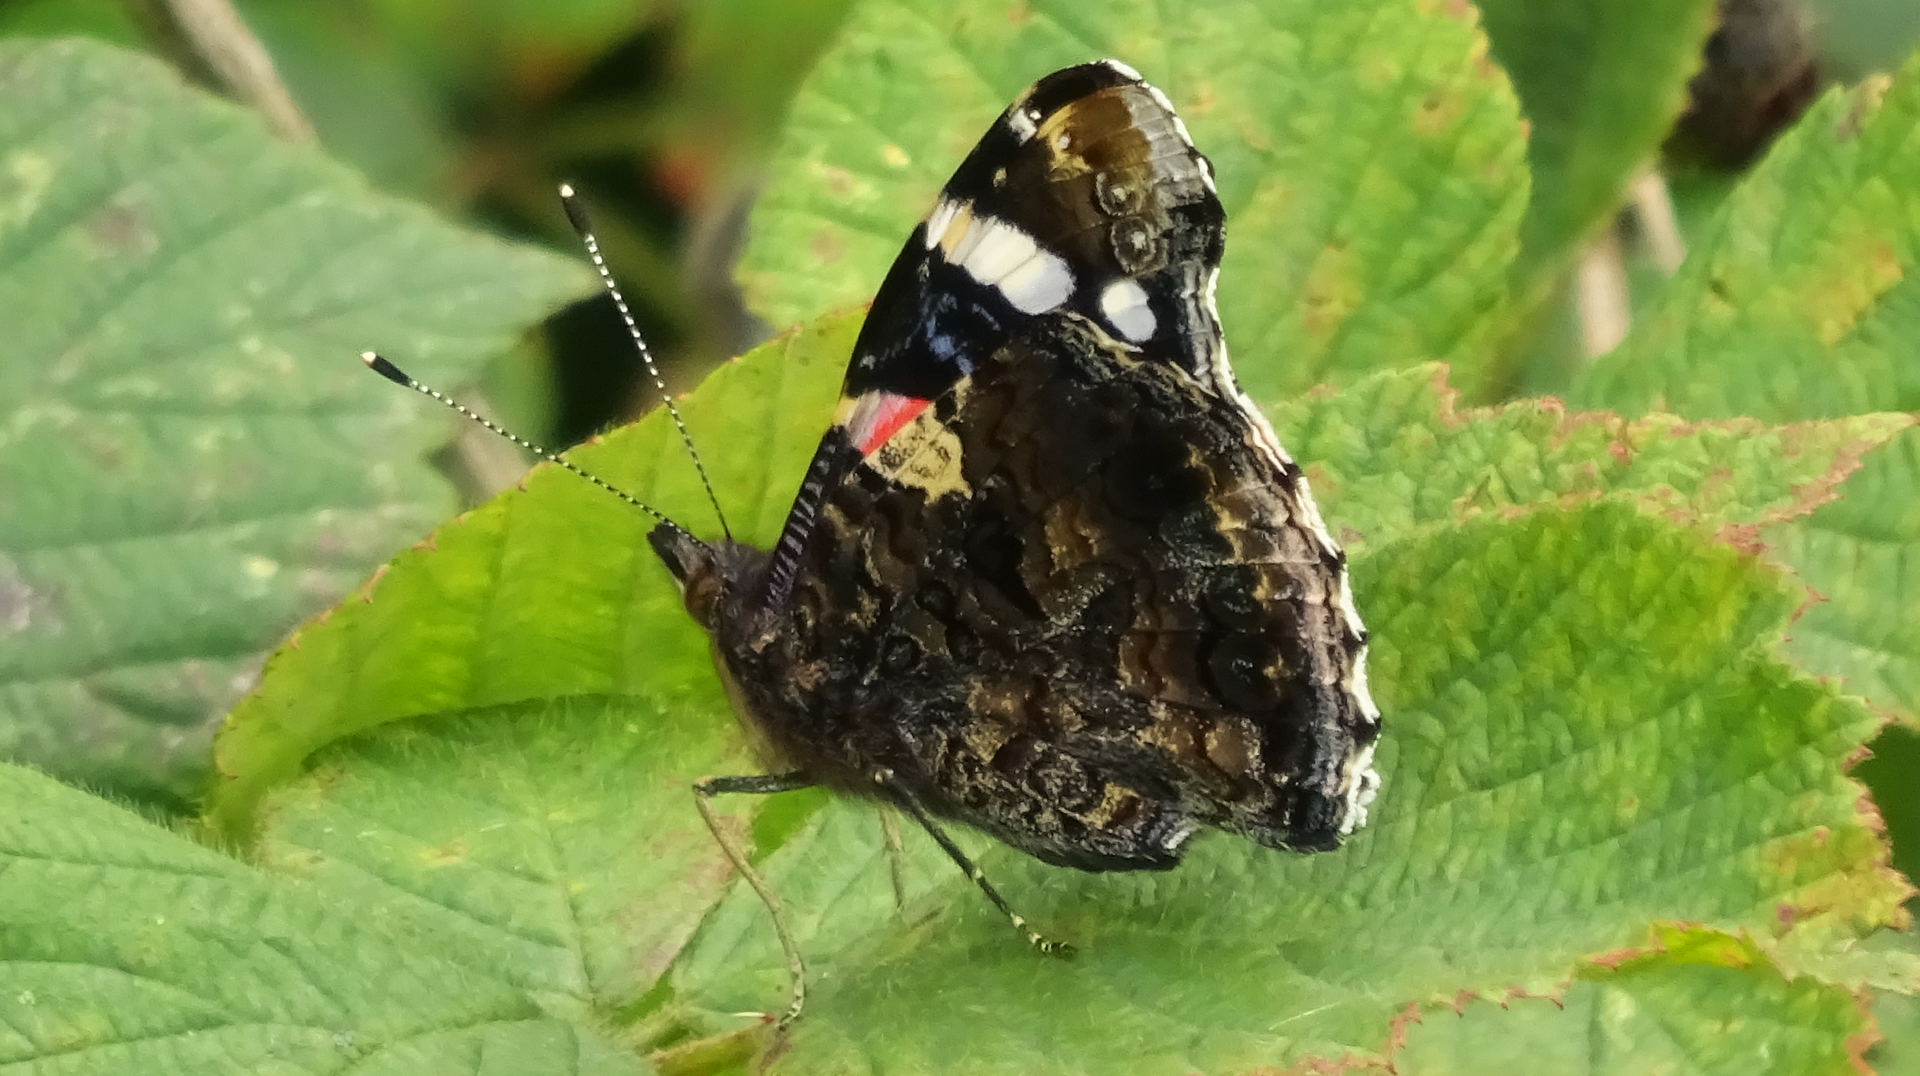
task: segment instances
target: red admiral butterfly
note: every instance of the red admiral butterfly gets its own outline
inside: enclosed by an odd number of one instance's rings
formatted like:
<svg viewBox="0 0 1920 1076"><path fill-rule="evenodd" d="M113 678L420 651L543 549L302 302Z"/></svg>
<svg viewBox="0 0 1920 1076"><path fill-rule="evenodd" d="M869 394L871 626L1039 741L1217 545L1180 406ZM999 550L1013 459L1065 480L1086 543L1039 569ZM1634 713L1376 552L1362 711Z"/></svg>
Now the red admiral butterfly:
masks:
<svg viewBox="0 0 1920 1076"><path fill-rule="evenodd" d="M1363 822L1379 781L1369 762L1381 723L1364 676L1367 636L1354 607L1343 554L1321 520L1302 473L1232 377L1213 299L1225 222L1210 170L1165 97L1123 64L1108 60L1053 72L1019 96L962 163L883 281L857 341L839 405L773 549L701 540L667 520L648 536L713 645L720 677L774 774L701 779L695 802L729 857L771 910L793 979L790 1021L804 1004L804 970L775 898L707 804L715 793L772 793L816 785L885 802L913 817L1037 947L1062 950L1027 927L935 821L962 822L1048 863L1090 871L1171 869L1197 826L1218 827L1279 850L1326 851ZM426 392L382 359L367 356L377 371ZM568 203L598 268L606 272L584 221Z"/></svg>
<svg viewBox="0 0 1920 1076"><path fill-rule="evenodd" d="M1048 863L1090 871L1171 869L1197 825L1219 827L1280 850L1329 850L1363 821L1379 780L1369 765L1380 722L1365 681L1366 634L1353 605L1344 556L1321 520L1304 477L1231 375L1213 298L1225 224L1210 170L1165 97L1123 64L1106 60L1045 76L1011 105L959 167L881 285L856 344L839 406L773 549L701 541L669 524L650 533L694 617L711 635L721 678L777 775L704 780L700 800L718 792L772 792L816 785L888 802L920 822L1019 928L1025 926L933 820L964 822ZM734 859L771 905L773 900L734 849Z"/></svg>

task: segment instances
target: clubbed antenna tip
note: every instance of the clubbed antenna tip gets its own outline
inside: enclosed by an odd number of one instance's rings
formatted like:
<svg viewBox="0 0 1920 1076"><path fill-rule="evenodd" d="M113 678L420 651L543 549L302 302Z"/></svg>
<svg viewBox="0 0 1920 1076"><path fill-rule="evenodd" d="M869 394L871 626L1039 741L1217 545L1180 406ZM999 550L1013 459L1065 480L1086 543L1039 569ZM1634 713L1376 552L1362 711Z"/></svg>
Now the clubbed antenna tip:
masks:
<svg viewBox="0 0 1920 1076"><path fill-rule="evenodd" d="M570 184L561 183L558 188L564 211L572 227L587 250L590 260L618 312L634 346L692 461L726 538L731 541L732 535L708 474L692 442L691 436L647 346L629 305L606 263L582 202Z"/></svg>
<svg viewBox="0 0 1920 1076"><path fill-rule="evenodd" d="M390 381L405 387L411 387L412 379L396 366L373 351L361 352L361 360L374 371Z"/></svg>
<svg viewBox="0 0 1920 1076"><path fill-rule="evenodd" d="M433 399L498 436L574 474L691 538L683 528L656 509L551 451L531 442L501 427L436 389L414 379L394 364L372 351L365 351L359 355L364 364L387 380Z"/></svg>
<svg viewBox="0 0 1920 1076"><path fill-rule="evenodd" d="M591 233L592 229L583 204L577 197L575 189L568 182L559 185L559 193L565 215L576 234Z"/></svg>

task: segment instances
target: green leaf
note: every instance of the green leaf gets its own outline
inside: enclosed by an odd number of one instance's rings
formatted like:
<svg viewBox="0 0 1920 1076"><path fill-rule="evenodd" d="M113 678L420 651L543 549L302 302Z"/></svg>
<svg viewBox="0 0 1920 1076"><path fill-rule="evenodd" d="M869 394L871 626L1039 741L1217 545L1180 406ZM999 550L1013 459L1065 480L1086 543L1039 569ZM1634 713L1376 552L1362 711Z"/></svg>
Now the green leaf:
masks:
<svg viewBox="0 0 1920 1076"><path fill-rule="evenodd" d="M1876 79L1850 94L1834 91L1817 104L1728 198L1655 308L1647 312L1621 348L1597 361L1579 387L1579 399L1630 411L1664 405L1703 417L1746 415L1776 420L1920 408L1920 383L1902 359L1920 317L1920 284L1910 274L1920 247L1920 145L1911 135L1920 115L1920 59L1890 83Z"/></svg>
<svg viewBox="0 0 1920 1076"><path fill-rule="evenodd" d="M648 1070L629 1053L584 1027L547 1016L532 999L492 974L461 966L334 891L273 878L24 768L0 763L0 874L6 878L7 899L0 902L0 998L0 1066L75 1074L261 1072L345 1073L506 1072L557 1076L637 1074Z"/></svg>
<svg viewBox="0 0 1920 1076"><path fill-rule="evenodd" d="M1752 944L1707 931L1662 928L1659 951L1630 958L1616 968L1591 968L1555 999L1501 998L1499 1008L1480 1002L1465 1003L1458 1016L1442 1011L1425 1014L1407 1030L1405 1047L1394 1054L1394 1070L1406 1076L1441 1076L1451 1073L1519 1072L1589 1076L1657 1072L1679 1076L1747 1076L1757 1074L1853 1076L1861 1070L1860 1049L1872 1036L1861 1000L1850 992L1807 979L1787 980Z"/></svg>
<svg viewBox="0 0 1920 1076"><path fill-rule="evenodd" d="M1879 79L1850 94L1835 92L1818 104L1728 199L1663 297L1618 351L1594 363L1572 398L1629 412L1657 406L1705 420L1746 414L1774 424L1876 411L1920 411L1920 382L1909 354L1920 328L1920 142L1911 136L1920 121L1920 58L1890 83ZM1845 676L1849 686L1889 710L1920 721L1920 627L1911 615L1920 593L1920 431L1867 458L1844 498L1799 523L1768 529L1762 537L1826 601L1811 607L1796 626L1786 652L1812 671Z"/></svg>
<svg viewBox="0 0 1920 1076"><path fill-rule="evenodd" d="M1860 467L1862 458L1916 424L1905 414L1867 415L1774 428L1747 418L1696 424L1659 412L1631 422L1608 412L1570 413L1553 399L1523 400L1488 409L1462 409L1438 366L1376 375L1339 394L1314 393L1276 408L1272 420L1284 444L1306 464L1312 487L1351 552L1425 528L1519 507L1614 498L1670 518L1708 524L1729 540L1748 541L1755 528L1804 516L1832 500L1840 483Z"/></svg>
<svg viewBox="0 0 1920 1076"><path fill-rule="evenodd" d="M1340 854L1293 858L1215 836L1168 876L1094 876L1046 868L977 837L961 836L1028 917L1085 949L1071 965L1034 956L923 837L908 834L906 915L895 915L878 826L865 805L795 796L753 832L812 963L814 1001L781 1063L798 1072L833 1068L974 1071L1071 1063L1089 1072L1171 1066L1225 1071L1347 1051L1382 1053L1403 1007L1516 984L1547 990L1587 955L1642 943L1651 922L1678 918L1770 938L1819 911L1846 936L1894 918L1903 893L1841 764L1876 727L1872 715L1767 657L1801 592L1744 553L1648 515L1695 515L1710 528L1794 512L1893 418L1815 424L1793 431L1622 422L1534 406L1458 413L1426 370L1378 376L1346 394L1302 401L1280 425L1345 453L1327 510L1339 528L1344 496L1370 533L1353 554L1359 602L1376 636L1374 686L1388 717L1381 762L1387 783L1375 822ZM748 772L702 638L640 540L649 520L551 466L399 559L368 592L283 650L229 732L226 818L244 821L252 797L271 789L259 855L331 886L478 969L494 969L559 1013L618 1011L650 1047L752 1030L731 1014L777 1008L786 974L762 908L740 887L718 900L724 873L698 826L686 785L703 772ZM847 316L777 342L716 374L685 409L710 466L743 538L770 541L831 406L856 320ZM664 416L656 415L575 454L600 475L697 520L700 490ZM1357 477L1389 473L1412 455L1439 461L1425 480L1457 490L1408 516ZM1484 484L1485 459L1507 464L1535 437L1538 480L1496 512L1452 507ZM879 1027L899 1029L858 1058L843 1053ZM417 718L373 736L342 738L406 716Z"/></svg>
<svg viewBox="0 0 1920 1076"><path fill-rule="evenodd" d="M1885 989L1875 992L1872 1013L1881 1040L1870 1047L1865 1058L1873 1072L1889 1076L1903 1076L1920 1071L1920 995L1920 973L1911 977L1902 989ZM1906 933L1878 936L1885 948L1894 949L1920 966L1920 940L1910 931Z"/></svg>
<svg viewBox="0 0 1920 1076"><path fill-rule="evenodd" d="M454 230L422 210L385 200L315 152L278 144L252 116L188 90L154 61L95 44L0 42L0 319L0 594L0 752L91 783L178 802L201 788L212 724L250 685L262 654L302 618L325 606L452 506L450 492L417 456L443 426L419 422L420 406L367 374L353 358L362 347L385 347L437 381L455 380L583 282L581 274L553 257Z"/></svg>
<svg viewBox="0 0 1920 1076"><path fill-rule="evenodd" d="M1450 355L1471 385L1486 361L1478 343L1502 297L1528 187L1516 103L1473 24L1445 5L1389 0L1083 5L1056 0L1019 5L885 1L863 4L797 96L766 192L755 209L739 277L758 313L778 325L868 299L953 168L1022 87L1054 68L1111 54L1128 62L1168 93L1213 165L1230 223L1217 300L1247 391L1263 401L1296 393L1316 383Z"/></svg>
<svg viewBox="0 0 1920 1076"><path fill-rule="evenodd" d="M597 1007L630 1006L652 987L730 880L728 863L692 808L691 781L706 772L752 766L726 754L709 706L667 705L638 693L503 705L448 720L413 722L326 755L308 779L271 799L258 859L288 875L312 881L357 907L381 910L381 921L405 925L407 935L483 975L502 977L539 1000L548 1013L588 1021Z"/></svg>
<svg viewBox="0 0 1920 1076"><path fill-rule="evenodd" d="M1847 687L1915 727L1920 727L1920 622L1912 613L1920 604L1920 585L1913 573L1920 568L1920 435L1908 432L1884 451L1868 455L1860 472L1848 481L1842 498L1797 525L1768 528L1762 535L1780 561L1791 566L1824 601L1809 607L1792 632L1784 653L1811 672L1845 676Z"/></svg>
<svg viewBox="0 0 1920 1076"><path fill-rule="evenodd" d="M1642 944L1651 921L1682 918L1772 939L1805 900L1864 927L1892 918L1901 892L1877 865L1880 847L1839 764L1876 725L1869 713L1771 662L1764 647L1797 602L1796 591L1748 558L1618 505L1599 504L1429 530L1355 560L1357 588L1377 638L1375 686L1390 717L1381 759L1387 787L1373 824L1339 854L1292 858L1216 835L1167 876L1087 875L1045 867L977 838L967 842L1028 917L1084 948L1070 964L1034 956L923 837L909 833L906 915L894 915L878 828L868 807L836 801L763 860L813 963L813 1004L780 1062L792 1070L986 1071L1069 1065L1067 1071L1232 1070L1348 1051L1382 1053L1404 1005L1450 998L1461 990L1547 989L1585 955ZM711 1035L743 1027L730 1013L772 1010L784 995L784 968L758 902L736 886L683 954L677 948L721 877L685 790L691 776L730 761L688 750L731 724L717 684L662 707L681 670L657 665L658 695L471 710L333 746L307 780L271 798L262 856L345 891L475 968L507 968L513 984L560 1006L626 1009L647 1028ZM649 994L646 973L671 963L671 990ZM656 648L696 630L661 623ZM518 500L559 492L542 474Z"/></svg>
<svg viewBox="0 0 1920 1076"><path fill-rule="evenodd" d="M1580 242L1614 214L1633 175L1651 165L1672 124L1687 103L1686 82L1700 65L1702 46L1715 21L1715 0L1580 0L1545 4L1524 0L1483 0L1478 4L1495 57L1513 81L1529 124L1528 161L1533 178L1532 197L1521 229L1522 247L1514 282L1523 293L1547 285Z"/></svg>

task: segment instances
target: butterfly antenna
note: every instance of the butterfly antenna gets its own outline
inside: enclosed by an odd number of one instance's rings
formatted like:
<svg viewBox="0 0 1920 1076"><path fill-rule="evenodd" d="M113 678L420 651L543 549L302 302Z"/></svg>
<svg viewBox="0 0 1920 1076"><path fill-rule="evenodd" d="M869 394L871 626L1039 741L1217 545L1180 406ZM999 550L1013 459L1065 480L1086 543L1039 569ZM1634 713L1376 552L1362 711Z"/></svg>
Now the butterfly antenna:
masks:
<svg viewBox="0 0 1920 1076"><path fill-rule="evenodd" d="M691 538L691 534L658 510L553 452L529 441L498 425L445 394L413 378L387 359L369 350L361 354L362 361L375 372L394 383L428 396L491 432L587 481Z"/></svg>
<svg viewBox="0 0 1920 1076"><path fill-rule="evenodd" d="M715 511L724 537L732 542L732 536L714 489L686 426L647 346L629 306L605 261L582 202L571 184L561 183L559 191L566 217L585 247L607 293L612 299L647 371L666 408L695 467L707 496Z"/></svg>

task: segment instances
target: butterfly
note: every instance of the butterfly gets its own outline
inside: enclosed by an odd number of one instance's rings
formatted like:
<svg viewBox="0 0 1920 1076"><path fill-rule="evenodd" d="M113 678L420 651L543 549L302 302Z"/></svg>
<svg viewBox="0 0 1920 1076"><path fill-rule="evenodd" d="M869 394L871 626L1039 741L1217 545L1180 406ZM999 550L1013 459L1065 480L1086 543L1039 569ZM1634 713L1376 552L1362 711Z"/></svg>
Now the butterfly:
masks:
<svg viewBox="0 0 1920 1076"><path fill-rule="evenodd" d="M1327 851L1363 823L1380 782L1370 763L1381 722L1366 681L1367 634L1354 605L1345 556L1322 520L1303 474L1233 378L1214 301L1225 223L1211 170L1166 97L1126 65L1110 60L1056 70L1019 95L963 160L882 281L854 347L839 404L773 547L701 539L665 521L648 536L711 641L719 674L770 773L702 779L695 802L732 861L773 911L794 984L786 1021L804 1004L805 970L772 894L707 804L718 793L775 793L814 785L886 803L919 822L1037 947L1063 949L1028 927L942 829L942 820L969 826L1050 864L1090 871L1172 869L1198 827L1216 827L1278 850Z"/></svg>

